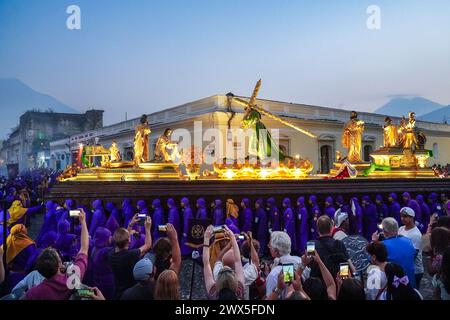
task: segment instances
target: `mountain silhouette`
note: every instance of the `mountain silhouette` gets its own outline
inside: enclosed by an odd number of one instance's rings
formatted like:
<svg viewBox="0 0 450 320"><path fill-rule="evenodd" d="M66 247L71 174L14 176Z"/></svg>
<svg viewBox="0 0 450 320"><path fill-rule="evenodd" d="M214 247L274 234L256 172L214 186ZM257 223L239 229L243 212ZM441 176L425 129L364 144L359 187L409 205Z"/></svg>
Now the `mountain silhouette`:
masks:
<svg viewBox="0 0 450 320"><path fill-rule="evenodd" d="M433 112L444 107L445 106L422 97L397 97L392 99L384 105L374 111L375 113L393 116L401 117L402 115L407 116L409 112L414 111L417 117Z"/></svg>

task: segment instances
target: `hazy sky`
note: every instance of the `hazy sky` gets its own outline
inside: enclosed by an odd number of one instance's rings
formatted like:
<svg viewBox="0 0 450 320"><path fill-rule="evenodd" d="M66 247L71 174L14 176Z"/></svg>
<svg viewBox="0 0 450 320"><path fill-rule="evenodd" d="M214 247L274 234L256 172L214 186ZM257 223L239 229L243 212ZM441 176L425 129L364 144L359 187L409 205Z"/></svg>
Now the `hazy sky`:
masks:
<svg viewBox="0 0 450 320"><path fill-rule="evenodd" d="M82 111L92 108L104 108L106 124L123 120L126 110L129 118L211 95L230 91L242 95L249 95L256 80L262 78L261 98L371 111L385 103L392 95L419 95L446 105L450 103L450 0L391 0L293 1L235 0L151 0L145 1L67 0L0 0L0 77L18 78L36 90L48 94ZM372 31L366 27L367 7L373 4L381 8L381 30ZM81 8L81 30L67 30L67 6L75 4Z"/></svg>

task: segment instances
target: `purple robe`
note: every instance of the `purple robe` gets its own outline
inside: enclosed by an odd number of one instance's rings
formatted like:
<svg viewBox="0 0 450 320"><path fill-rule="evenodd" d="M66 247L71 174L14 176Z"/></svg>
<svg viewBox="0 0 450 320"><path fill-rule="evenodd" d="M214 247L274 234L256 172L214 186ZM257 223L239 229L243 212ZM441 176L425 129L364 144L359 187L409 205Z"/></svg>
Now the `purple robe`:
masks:
<svg viewBox="0 0 450 320"><path fill-rule="evenodd" d="M297 212L296 216L297 224L297 230L296 234L297 238L297 251L302 254L306 248L306 244L310 238L310 234L309 219L308 211L305 204L305 198L300 196L297 200Z"/></svg>
<svg viewBox="0 0 450 320"><path fill-rule="evenodd" d="M248 198L244 198L241 203L244 210L243 211L243 220L242 231L245 232L252 231L253 213L251 206L250 200Z"/></svg>
<svg viewBox="0 0 450 320"><path fill-rule="evenodd" d="M48 231L41 239L39 243L38 245L37 243L38 248L43 249L50 247L56 248L57 233L54 231Z"/></svg>
<svg viewBox="0 0 450 320"><path fill-rule="evenodd" d="M63 258L63 260L69 261L73 258L76 252L76 247L75 243L76 237L74 234L69 234L70 227L70 223L66 220L60 220L58 223L58 230L57 237L55 245L55 248L59 251Z"/></svg>
<svg viewBox="0 0 450 320"><path fill-rule="evenodd" d="M389 209L387 205L383 202L383 197L379 194L377 195L376 196L376 204L377 208L378 222L381 222L384 218L389 217Z"/></svg>
<svg viewBox="0 0 450 320"><path fill-rule="evenodd" d="M105 225L106 221L106 216L103 208L102 201L98 199L93 202L92 205L94 211L89 229L89 233L92 237L95 233L95 232L98 227L102 227Z"/></svg>
<svg viewBox="0 0 450 320"><path fill-rule="evenodd" d="M439 202L439 197L437 193L433 192L431 193L430 193L427 199L430 210L430 214L432 215L436 213L437 213L439 217L444 215L445 214L445 210L442 204L440 203Z"/></svg>
<svg viewBox="0 0 450 320"><path fill-rule="evenodd" d="M204 199L202 198L198 198L196 204L197 208L196 219L202 219L204 220L208 219L208 216L206 208L206 203Z"/></svg>
<svg viewBox="0 0 450 320"><path fill-rule="evenodd" d="M183 256L189 255L192 253L193 249L187 246L186 244L188 237L187 238L189 231L189 220L194 218L193 215L192 211L190 207L189 200L188 198L182 198L181 203L182 210L183 216L183 231L181 239L181 252Z"/></svg>
<svg viewBox="0 0 450 320"><path fill-rule="evenodd" d="M109 217L113 217L118 224L120 226L122 222L121 220L121 216L119 210L115 205L113 202L107 202L105 206L105 208L109 215Z"/></svg>
<svg viewBox="0 0 450 320"><path fill-rule="evenodd" d="M256 238L260 243L260 253L263 254L267 251L267 246L269 238L268 228L268 220L266 211L264 210L264 206L263 199L257 199L255 203L255 232Z"/></svg>
<svg viewBox="0 0 450 320"><path fill-rule="evenodd" d="M291 202L289 198L284 198L284 199L282 203L284 208L283 217L284 232L288 234L291 239L291 249L293 252L297 252L296 236L295 219L294 213L291 207Z"/></svg>
<svg viewBox="0 0 450 320"><path fill-rule="evenodd" d="M345 203L344 199L342 195L338 195L336 198L336 207L339 209L341 209L341 212L348 213L350 216L350 209L348 205L346 204Z"/></svg>
<svg viewBox="0 0 450 320"><path fill-rule="evenodd" d="M416 200L419 205L421 209L422 217L422 223L423 227L421 231L424 233L426 230L430 222L431 213L430 209L426 203L425 203L423 195L420 195L420 194L416 196Z"/></svg>
<svg viewBox="0 0 450 320"><path fill-rule="evenodd" d="M390 193L389 196L388 201L389 199L389 216L395 219L399 224L400 222L400 211L401 207L397 200L398 198L396 194L394 193Z"/></svg>
<svg viewBox="0 0 450 320"><path fill-rule="evenodd" d="M325 206L324 213L328 216L334 221L335 209L333 206L333 198L331 197L327 197L325 201Z"/></svg>
<svg viewBox="0 0 450 320"><path fill-rule="evenodd" d="M56 232L57 228L57 224L56 215L54 208L54 203L51 201L47 201L45 205L46 207L46 212L44 216L44 220L42 225L38 236L36 240L37 247L41 247L41 243L43 238L48 232L52 231Z"/></svg>
<svg viewBox="0 0 450 320"><path fill-rule="evenodd" d="M266 202L267 206L267 210L269 214L269 226L271 231L280 231L281 229L281 219L279 211L276 205L276 201L273 197L269 197Z"/></svg>
<svg viewBox="0 0 450 320"><path fill-rule="evenodd" d="M9 273L6 279L6 289L8 293L30 272L34 269L35 263L40 251L36 248L35 244L30 244L18 254L15 257L9 264Z"/></svg>
<svg viewBox="0 0 450 320"><path fill-rule="evenodd" d="M355 234L362 235L363 233L363 215L362 208L359 203L357 198L356 197L352 197L350 201L351 211L349 222L350 222L350 232L351 234Z"/></svg>
<svg viewBox="0 0 450 320"><path fill-rule="evenodd" d="M167 205L169 208L168 219L168 223L172 224L177 232L177 234L180 234L181 232L181 225L180 216L174 200L171 198L170 197L167 201Z"/></svg>
<svg viewBox="0 0 450 320"><path fill-rule="evenodd" d="M152 228L153 230L152 234L153 242L154 244L161 236L157 226L165 224L164 217L164 211L162 207L161 203L159 199L154 199L152 203L153 212L152 223Z"/></svg>
<svg viewBox="0 0 450 320"><path fill-rule="evenodd" d="M408 192L404 192L402 195L405 206L410 207L415 213L415 222L418 223L419 230L423 230L422 214L420 206L416 200L414 200Z"/></svg>
<svg viewBox="0 0 450 320"><path fill-rule="evenodd" d="M371 241L372 235L373 233L377 231L377 225L378 219L377 208L372 202L369 196L363 196L363 236L369 241Z"/></svg>
<svg viewBox="0 0 450 320"><path fill-rule="evenodd" d="M106 228L112 233L114 233L118 228L119 230L120 226L116 219L112 214L108 219L105 224L105 228Z"/></svg>
<svg viewBox="0 0 450 320"><path fill-rule="evenodd" d="M216 226L224 225L225 216L223 206L222 200L218 199L217 198L214 202L213 217L213 225Z"/></svg>
<svg viewBox="0 0 450 320"><path fill-rule="evenodd" d="M122 205L122 216L123 226L126 228L131 220L135 213L135 210L134 210L130 199L124 199Z"/></svg>
<svg viewBox="0 0 450 320"><path fill-rule="evenodd" d="M321 216L321 212L318 204L317 203L317 198L314 194L309 197L309 203L311 207L310 210L310 215L311 223L310 221L311 231L311 236L312 240L314 240L318 238L317 224L317 218Z"/></svg>
<svg viewBox="0 0 450 320"><path fill-rule="evenodd" d="M240 230L239 230L238 226L235 225L232 219L228 218L225 221L225 223L231 231L235 234L240 234Z"/></svg>

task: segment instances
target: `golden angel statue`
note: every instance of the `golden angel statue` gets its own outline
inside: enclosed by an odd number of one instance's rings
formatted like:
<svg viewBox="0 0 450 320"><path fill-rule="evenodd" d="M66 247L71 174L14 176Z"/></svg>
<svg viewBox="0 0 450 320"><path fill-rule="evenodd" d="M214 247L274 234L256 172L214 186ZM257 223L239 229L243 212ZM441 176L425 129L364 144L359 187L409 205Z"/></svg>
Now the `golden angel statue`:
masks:
<svg viewBox="0 0 450 320"><path fill-rule="evenodd" d="M348 153L347 157L348 161L354 163L358 162L362 162L361 156L361 152L362 136L364 129L364 121L358 120L357 117L357 112L352 111L350 117L350 121L346 123L343 133L342 138L342 143L344 147L348 149Z"/></svg>
<svg viewBox="0 0 450 320"><path fill-rule="evenodd" d="M406 120L404 116L403 116L400 121L400 123L397 130L397 141L396 145L399 147L403 147L405 139L406 133L407 120Z"/></svg>
<svg viewBox="0 0 450 320"><path fill-rule="evenodd" d="M167 128L164 132L164 134L159 137L156 144L155 148L154 159L155 161L174 162L174 157L178 156L178 147L177 143L170 140L172 132L171 128Z"/></svg>
<svg viewBox="0 0 450 320"><path fill-rule="evenodd" d="M403 148L406 149L411 149L414 147L413 146L417 145L417 141L414 129L415 129L415 115L414 111L409 113L409 118L405 125L405 134L403 144Z"/></svg>
<svg viewBox="0 0 450 320"><path fill-rule="evenodd" d="M142 162L149 162L149 135L151 131L149 127L148 121L146 115L142 115L140 120L140 124L137 125L135 129L134 148L134 163L136 167Z"/></svg>
<svg viewBox="0 0 450 320"><path fill-rule="evenodd" d="M385 124L383 128L384 147L388 148L397 146L397 128L393 123L392 125L392 120L390 117L386 117L385 120Z"/></svg>
<svg viewBox="0 0 450 320"><path fill-rule="evenodd" d="M118 146L116 141L114 140L113 139L111 147L109 148L110 154L110 161L113 162L117 162L121 161L121 154Z"/></svg>

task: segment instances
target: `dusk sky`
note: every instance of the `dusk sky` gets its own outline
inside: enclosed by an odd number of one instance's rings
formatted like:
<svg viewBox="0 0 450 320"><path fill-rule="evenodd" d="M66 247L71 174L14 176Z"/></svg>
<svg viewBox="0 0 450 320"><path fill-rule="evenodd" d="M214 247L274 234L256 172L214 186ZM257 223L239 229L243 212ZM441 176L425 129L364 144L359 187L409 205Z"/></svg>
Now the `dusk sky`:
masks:
<svg viewBox="0 0 450 320"><path fill-rule="evenodd" d="M305 1L221 0L108 1L104 0L0 0L0 78L17 78L36 90L48 94L81 111L93 108L104 108L106 124L124 120L126 110L130 118L215 94L231 91L240 95L249 95L257 79L263 78L260 98L369 111L373 110L397 95L418 95L445 105L450 104L450 1L446 0L385 0ZM81 7L81 30L68 30L66 26L67 8L71 3ZM378 5L381 10L381 30L369 30L366 26L368 5Z"/></svg>

